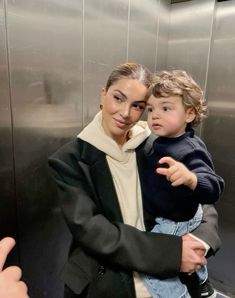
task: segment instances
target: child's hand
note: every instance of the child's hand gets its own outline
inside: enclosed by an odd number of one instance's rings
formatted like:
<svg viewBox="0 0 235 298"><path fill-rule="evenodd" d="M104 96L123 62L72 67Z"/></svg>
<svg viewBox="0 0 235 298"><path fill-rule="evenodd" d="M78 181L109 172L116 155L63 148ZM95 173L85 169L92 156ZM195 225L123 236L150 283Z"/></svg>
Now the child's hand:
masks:
<svg viewBox="0 0 235 298"><path fill-rule="evenodd" d="M166 179L170 181L172 186L187 185L190 189L194 190L196 188L197 182L197 176L192 172L182 163L177 161L170 157L162 157L157 163L162 164L166 163L170 166L168 168L164 168L158 167L156 170L157 173L166 176Z"/></svg>

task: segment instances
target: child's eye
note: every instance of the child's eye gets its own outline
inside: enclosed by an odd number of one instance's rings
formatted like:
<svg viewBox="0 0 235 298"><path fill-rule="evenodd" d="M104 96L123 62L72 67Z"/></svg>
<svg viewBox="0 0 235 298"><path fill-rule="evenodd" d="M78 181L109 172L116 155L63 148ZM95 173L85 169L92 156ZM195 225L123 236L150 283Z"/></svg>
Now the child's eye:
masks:
<svg viewBox="0 0 235 298"><path fill-rule="evenodd" d="M148 113L152 112L154 110L150 107L148 107L147 110Z"/></svg>
<svg viewBox="0 0 235 298"><path fill-rule="evenodd" d="M163 111L169 111L171 109L168 107L163 107Z"/></svg>

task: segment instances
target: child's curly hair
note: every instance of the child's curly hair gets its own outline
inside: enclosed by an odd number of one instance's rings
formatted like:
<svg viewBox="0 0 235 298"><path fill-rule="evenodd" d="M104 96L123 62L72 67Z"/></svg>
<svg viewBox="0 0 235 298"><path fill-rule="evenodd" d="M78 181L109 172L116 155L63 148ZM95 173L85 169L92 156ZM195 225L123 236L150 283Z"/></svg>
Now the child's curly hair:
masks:
<svg viewBox="0 0 235 298"><path fill-rule="evenodd" d="M182 103L186 109L193 108L195 112L195 119L188 126L197 126L207 115L207 107L206 102L203 98L203 92L199 85L183 70L172 70L170 71L162 71L157 74L154 79L154 83L150 87L148 91L147 98L148 98L152 95L155 97L166 97L178 95L182 97Z"/></svg>

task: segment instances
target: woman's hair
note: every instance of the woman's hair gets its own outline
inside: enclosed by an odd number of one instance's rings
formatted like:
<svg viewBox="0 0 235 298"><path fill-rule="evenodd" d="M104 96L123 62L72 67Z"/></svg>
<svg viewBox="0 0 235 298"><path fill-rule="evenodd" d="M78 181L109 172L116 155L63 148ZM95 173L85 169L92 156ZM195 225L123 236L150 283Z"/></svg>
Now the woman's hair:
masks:
<svg viewBox="0 0 235 298"><path fill-rule="evenodd" d="M203 118L206 118L207 114L207 106L205 101L203 98L203 92L199 85L183 70L172 70L170 71L162 71L157 74L154 79L154 82L150 88L149 88L147 97L152 95L155 97L166 97L178 95L182 97L182 103L186 109L193 108L195 112L195 119L188 126L196 126L200 123Z"/></svg>
<svg viewBox="0 0 235 298"><path fill-rule="evenodd" d="M106 92L116 81L123 79L131 79L141 81L148 89L153 82L153 75L147 68L140 64L136 63L124 63L126 64L121 64L116 66L111 73L107 81L105 88Z"/></svg>

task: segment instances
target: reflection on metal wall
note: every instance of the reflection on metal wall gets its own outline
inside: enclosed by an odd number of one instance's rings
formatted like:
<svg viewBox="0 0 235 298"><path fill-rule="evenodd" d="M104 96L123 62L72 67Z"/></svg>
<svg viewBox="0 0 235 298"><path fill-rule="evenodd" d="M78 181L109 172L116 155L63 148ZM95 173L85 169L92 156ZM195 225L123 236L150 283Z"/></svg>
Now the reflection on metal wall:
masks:
<svg viewBox="0 0 235 298"><path fill-rule="evenodd" d="M235 71L235 44L234 40L235 36L234 22L235 18L235 1L226 1L218 3L213 0L202 1L200 0L195 0L187 2L172 4L168 57L167 68L179 68L187 70L199 82L206 92L205 94L209 107L209 117L202 125L201 135L206 143L214 161L217 172L225 178L226 184L226 189L217 207L219 213L220 233L222 240L222 248L217 254L215 258L210 258L208 267L210 278L217 289L231 297L235 297L235 272L234 265L235 261L234 254L235 245L234 236L235 221L234 219L235 205L234 201L235 191L234 185L235 185L234 175L235 169L235 140L234 136L235 116L235 103L234 99L235 89L234 81Z"/></svg>
<svg viewBox="0 0 235 298"><path fill-rule="evenodd" d="M192 1L174 4L171 5L171 15L169 39L168 57L167 66L170 68L179 68L187 70L201 85L203 87L205 86L208 66L208 59L210 51L210 45L212 30L214 7L215 0L196 0Z"/></svg>
<svg viewBox="0 0 235 298"><path fill-rule="evenodd" d="M117 1L115 0L106 1L100 0L85 0L84 17L84 95L83 99L84 105L84 111L83 115L84 119L84 124L87 124L98 110L99 106L99 97L101 90L110 71L114 65L126 61L127 35L128 27L127 29L128 11L129 10L128 1L124 0Z"/></svg>
<svg viewBox="0 0 235 298"><path fill-rule="evenodd" d="M16 193L19 237L18 242L20 249L20 259L24 274L30 289L30 297L58 297L62 291L62 285L58 275L61 270L62 262L66 255L67 243L69 238L63 221L58 210L58 204L55 192L50 182L47 166L47 156L68 138L75 134L82 127L82 107L81 86L82 78L81 73L82 46L80 41L82 34L82 6L80 1L67 1L65 5L62 1L39 1L23 0L21 1L6 1L7 15L7 29L12 110L14 152L15 168Z"/></svg>
<svg viewBox="0 0 235 298"><path fill-rule="evenodd" d="M170 4L170 0L160 0L159 5L158 21L157 34L157 46L156 61L155 70L159 71L160 70L165 69L167 64L168 46L169 33L170 23L170 8L169 10Z"/></svg>
<svg viewBox="0 0 235 298"><path fill-rule="evenodd" d="M232 130L234 126L234 91L235 59L234 29L235 1L227 1L218 3L214 0L195 0L172 4L170 0L127 0L24 0L18 1L0 0L0 140L0 178L1 188L0 217L0 234L17 235L18 251L25 278L29 286L30 296L34 298L61 298L63 289L60 273L65 260L71 238L59 210L55 188L47 168L47 157L62 144L75 136L91 119L98 110L99 104L99 93L110 71L114 65L128 60L143 63L152 70L168 68L183 68L190 72L206 91L211 115L202 126L202 136L206 142L213 156L217 171L225 177L227 188L218 206L220 214L220 225L223 247L216 257L209 262L210 276L218 289L235 297L234 282L234 242L233 238L234 222L234 177L235 165L234 154L235 148Z"/></svg>
<svg viewBox="0 0 235 298"><path fill-rule="evenodd" d="M138 61L146 65L151 71L155 71L156 48L158 21L158 19L160 14L159 11L160 6L159 1L153 0L149 0L147 6L145 1L139 0L131 0L130 12L129 33L128 52L127 61ZM155 12L158 11L158 14Z"/></svg>
<svg viewBox="0 0 235 298"><path fill-rule="evenodd" d="M140 1L112 0L108 1L96 0L26 0L17 1L0 0L0 74L1 78L0 113L0 147L1 177L1 202L0 231L16 236L16 230L18 230L17 242L19 246L20 264L29 288L30 298L61 298L63 294L63 285L60 275L62 267L65 261L71 238L59 210L56 192L47 167L47 157L69 139L75 137L85 124L89 122L99 108L99 93L113 65L130 60L140 62L154 70L156 63L156 34L160 22L158 14L161 10L162 1L149 0L150 7ZM164 24L168 23L167 5L164 4L165 16ZM4 221L9 225L6 229ZM18 217L14 216L16 211Z"/></svg>
<svg viewBox="0 0 235 298"><path fill-rule="evenodd" d="M168 68L184 68L205 88L211 116L203 123L201 134L206 142L215 162L216 169L226 179L226 190L218 206L220 217L220 228L223 246L215 258L209 260L210 277L218 290L235 297L234 280L234 210L234 182L235 161L234 156L235 146L233 134L234 124L234 104L235 48L234 37L235 1L217 2L213 0L193 0L170 5L170 0L147 1L135 0L106 1L98 0L25 0L20 1L0 0L0 168L1 197L0 206L0 235L10 234L17 237L19 255L25 278L29 286L31 298L61 298L63 289L60 273L65 260L71 238L59 210L55 188L47 168L47 157L67 140L74 137L99 109L99 93L110 71L114 65L128 60L143 63L152 70Z"/></svg>
<svg viewBox="0 0 235 298"><path fill-rule="evenodd" d="M0 47L0 92L1 96L0 101L0 189L1 193L0 198L0 239L10 233L16 236L17 232L16 223L16 202L14 196L14 172L13 157L12 134L11 121L10 98L9 81L7 49L7 44L5 20L5 7L4 2L0 0L0 34L1 38Z"/></svg>
<svg viewBox="0 0 235 298"><path fill-rule="evenodd" d="M217 3L213 32L213 40L210 59L210 64L208 76L207 93L206 95L208 99L210 114L203 129L203 136L214 157L218 171L225 177L226 185L226 190L218 206L220 217L220 232L222 239L222 248L211 264L211 270L216 286L224 292L231 295L231 297L235 297L235 254L234 256L235 244L234 232L235 226L235 203L234 199L235 195L235 135L234 131L235 123L235 86L234 82L235 72L235 28L234 24L235 16L235 1L226 1Z"/></svg>

